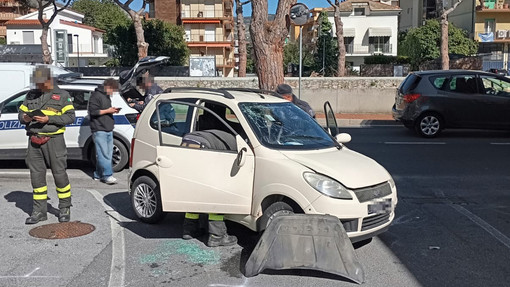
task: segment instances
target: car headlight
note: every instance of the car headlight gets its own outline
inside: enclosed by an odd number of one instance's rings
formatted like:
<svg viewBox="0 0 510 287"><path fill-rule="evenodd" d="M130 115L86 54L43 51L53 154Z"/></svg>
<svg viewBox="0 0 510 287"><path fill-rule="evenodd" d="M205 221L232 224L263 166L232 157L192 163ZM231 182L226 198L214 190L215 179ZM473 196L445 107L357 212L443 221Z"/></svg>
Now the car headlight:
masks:
<svg viewBox="0 0 510 287"><path fill-rule="evenodd" d="M348 189L338 182L332 179L322 175L314 173L306 172L302 175L308 184L321 193L333 198L344 199L353 199Z"/></svg>

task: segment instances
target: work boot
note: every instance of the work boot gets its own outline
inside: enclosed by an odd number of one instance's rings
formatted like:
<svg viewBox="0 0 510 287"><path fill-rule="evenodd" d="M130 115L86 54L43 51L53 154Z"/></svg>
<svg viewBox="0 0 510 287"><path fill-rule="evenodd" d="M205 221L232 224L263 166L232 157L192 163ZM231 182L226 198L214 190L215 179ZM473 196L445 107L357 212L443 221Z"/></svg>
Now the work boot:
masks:
<svg viewBox="0 0 510 287"><path fill-rule="evenodd" d="M188 240L199 237L203 234L202 230L200 228L199 219L194 219L184 218L183 225L183 234L182 238L185 240Z"/></svg>
<svg viewBox="0 0 510 287"><path fill-rule="evenodd" d="M60 208L59 211L60 211L58 217L59 222L69 222L70 220L70 207L63 207L65 208Z"/></svg>
<svg viewBox="0 0 510 287"><path fill-rule="evenodd" d="M31 216L26 219L25 224L35 224L41 221L47 220L47 200L33 200L33 210Z"/></svg>
<svg viewBox="0 0 510 287"><path fill-rule="evenodd" d="M207 242L207 246L212 247L224 246L228 246L233 245L237 243L237 237L233 236L227 234L227 229L224 220L209 220L208 223L209 233L209 237Z"/></svg>
<svg viewBox="0 0 510 287"><path fill-rule="evenodd" d="M219 236L212 234L210 234L207 242L207 246L212 247L225 246L229 246L233 245L237 243L237 237L232 235L224 234L223 236Z"/></svg>
<svg viewBox="0 0 510 287"><path fill-rule="evenodd" d="M38 222L47 220L47 214L39 211L33 211L31 215L31 216L26 219L25 224L29 225L38 223Z"/></svg>

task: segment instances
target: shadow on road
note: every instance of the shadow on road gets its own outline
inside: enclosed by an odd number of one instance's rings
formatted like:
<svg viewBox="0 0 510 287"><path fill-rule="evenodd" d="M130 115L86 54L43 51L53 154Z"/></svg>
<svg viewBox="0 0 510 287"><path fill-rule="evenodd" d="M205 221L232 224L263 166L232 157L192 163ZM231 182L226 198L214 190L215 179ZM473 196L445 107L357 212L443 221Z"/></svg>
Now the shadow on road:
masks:
<svg viewBox="0 0 510 287"><path fill-rule="evenodd" d="M32 209L32 201L33 196L31 192L19 191L12 191L5 195L4 197L7 201L8 202L14 202L16 207L24 211L27 215L31 215ZM58 217L59 213L58 209L53 207L50 203L47 203L48 213L49 213ZM49 196L47 200L50 200Z"/></svg>

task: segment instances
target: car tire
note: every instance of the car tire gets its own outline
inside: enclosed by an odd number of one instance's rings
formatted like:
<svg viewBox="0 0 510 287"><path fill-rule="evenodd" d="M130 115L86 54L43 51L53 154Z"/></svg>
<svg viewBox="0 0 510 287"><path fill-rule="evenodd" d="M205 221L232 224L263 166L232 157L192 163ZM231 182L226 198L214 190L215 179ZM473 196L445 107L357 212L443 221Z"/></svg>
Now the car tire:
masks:
<svg viewBox="0 0 510 287"><path fill-rule="evenodd" d="M265 230L275 217L281 216L290 215L294 214L294 211L292 207L288 204L284 202L274 202L264 210L263 215L259 218L258 223L258 230L261 231Z"/></svg>
<svg viewBox="0 0 510 287"><path fill-rule="evenodd" d="M113 145L114 143L113 152L112 163L112 167L114 172L119 172L123 170L126 166L128 162L129 156L129 152L126 146L119 140L114 138Z"/></svg>
<svg viewBox="0 0 510 287"><path fill-rule="evenodd" d="M141 176L135 180L131 187L131 202L133 210L140 221L147 223L156 223L162 220L165 214L163 213L162 208L161 196L159 186L151 177L145 176Z"/></svg>
<svg viewBox="0 0 510 287"><path fill-rule="evenodd" d="M435 113L423 113L415 122L415 131L421 136L427 138L432 138L437 136L441 132L444 127L443 120L439 114Z"/></svg>

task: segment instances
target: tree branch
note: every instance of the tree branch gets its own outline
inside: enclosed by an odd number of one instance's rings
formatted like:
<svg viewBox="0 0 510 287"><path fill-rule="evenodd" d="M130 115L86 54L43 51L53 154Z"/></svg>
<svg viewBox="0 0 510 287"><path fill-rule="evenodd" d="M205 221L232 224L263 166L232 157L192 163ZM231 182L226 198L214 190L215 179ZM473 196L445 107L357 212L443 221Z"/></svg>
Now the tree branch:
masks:
<svg viewBox="0 0 510 287"><path fill-rule="evenodd" d="M242 6L247 4L251 2L251 0L248 0L244 2L240 2L241 7Z"/></svg>
<svg viewBox="0 0 510 287"><path fill-rule="evenodd" d="M443 14L444 15L446 16L456 9L456 7L464 0L458 0L452 7L447 10L444 11Z"/></svg>

